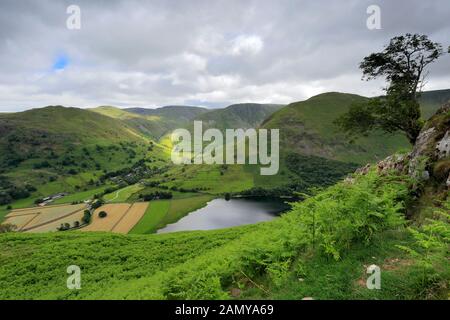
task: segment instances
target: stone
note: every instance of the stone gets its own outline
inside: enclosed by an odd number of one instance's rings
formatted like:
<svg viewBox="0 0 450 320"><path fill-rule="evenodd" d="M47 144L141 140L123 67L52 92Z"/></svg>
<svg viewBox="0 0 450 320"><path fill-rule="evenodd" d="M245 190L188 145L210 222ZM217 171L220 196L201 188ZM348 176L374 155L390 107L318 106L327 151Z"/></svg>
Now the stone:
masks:
<svg viewBox="0 0 450 320"><path fill-rule="evenodd" d="M450 130L448 131L447 131L442 139L437 143L436 150L437 155L438 159L441 159L450 156Z"/></svg>

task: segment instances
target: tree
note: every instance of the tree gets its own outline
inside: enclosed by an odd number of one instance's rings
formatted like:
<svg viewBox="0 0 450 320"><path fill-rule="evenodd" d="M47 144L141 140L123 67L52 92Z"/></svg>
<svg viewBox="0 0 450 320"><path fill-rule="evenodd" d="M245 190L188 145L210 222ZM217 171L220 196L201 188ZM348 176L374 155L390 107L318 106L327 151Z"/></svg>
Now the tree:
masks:
<svg viewBox="0 0 450 320"><path fill-rule="evenodd" d="M108 212L103 211L99 212L99 216L100 218L104 218L107 217L107 213Z"/></svg>
<svg viewBox="0 0 450 320"><path fill-rule="evenodd" d="M91 220L91 212L89 210L85 210L84 213L82 220L83 223L85 224L89 224Z"/></svg>
<svg viewBox="0 0 450 320"><path fill-rule="evenodd" d="M350 107L349 111L336 120L336 124L349 136L366 135L371 131L380 129L388 133L401 132L405 133L410 143L414 144L422 127L420 105L418 101L427 74L426 67L440 57L443 53L442 47L439 43L433 42L425 35L411 34L393 37L382 52L372 54L364 58L360 65L363 75L363 79L370 80L382 77L387 81L386 96L370 99L368 103L355 104Z"/></svg>

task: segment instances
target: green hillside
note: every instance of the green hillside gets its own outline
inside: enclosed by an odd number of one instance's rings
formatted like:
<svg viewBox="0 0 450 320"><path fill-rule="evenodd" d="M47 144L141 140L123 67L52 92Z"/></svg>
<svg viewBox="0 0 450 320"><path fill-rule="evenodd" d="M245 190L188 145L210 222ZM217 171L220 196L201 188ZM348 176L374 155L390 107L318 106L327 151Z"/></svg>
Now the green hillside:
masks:
<svg viewBox="0 0 450 320"><path fill-rule="evenodd" d="M202 120L205 128L216 128L221 130L237 128L254 128L259 127L263 120L282 107L284 105L267 104L243 103L241 104L237 104L231 105L223 109L212 110L201 115L195 118L195 120Z"/></svg>
<svg viewBox="0 0 450 320"><path fill-rule="evenodd" d="M185 119L168 118L161 115L153 115L141 113L135 113L115 107L109 106L102 106L88 110L113 118L120 120L141 134L156 140L161 138L165 134L181 126L181 127L185 125Z"/></svg>
<svg viewBox="0 0 450 320"><path fill-rule="evenodd" d="M394 152L399 149L408 147L407 140L400 135L390 136L383 134L373 134L368 137L362 137L353 144L348 142L343 134L338 131L333 122L338 116L346 112L351 104L366 101L368 98L352 94L338 93L333 92L317 95L305 101L293 103L276 112L263 123L263 128L280 128L281 148L303 155L310 155L348 162L363 164L376 161Z"/></svg>
<svg viewBox="0 0 450 320"><path fill-rule="evenodd" d="M149 141L130 125L123 121L82 109L53 106L18 113L0 114L0 201L1 205L13 202L14 207L31 206L36 198L42 197L61 192L85 191L99 187L103 184L98 179L107 172L129 167L141 159L158 159L162 157L166 160L160 146L156 145L149 150Z"/></svg>
<svg viewBox="0 0 450 320"><path fill-rule="evenodd" d="M153 109L147 108L129 108L125 109L126 111L137 114L147 116L156 116L163 117L169 120L180 121L188 121L193 119L201 114L208 112L208 109L199 107L191 106L165 106L158 108Z"/></svg>
<svg viewBox="0 0 450 320"><path fill-rule="evenodd" d="M293 103L281 109L265 120L262 126L266 128L279 128L281 136L281 146L284 150L288 150L300 154L317 156L347 162L362 164L378 160L400 149L409 148L409 143L401 134L391 135L380 133L374 133L366 137L362 137L353 143L349 143L343 134L339 132L333 122L337 117L346 112L352 103L365 102L368 98L352 94L331 92L318 95L304 101ZM421 99L422 110L425 118L429 118L442 104L450 99L450 90L423 92Z"/></svg>
<svg viewBox="0 0 450 320"><path fill-rule="evenodd" d="M425 119L429 118L435 113L437 109L445 103L450 101L450 89L446 89L442 90L427 91L422 93L420 99L420 103L421 101L423 115Z"/></svg>

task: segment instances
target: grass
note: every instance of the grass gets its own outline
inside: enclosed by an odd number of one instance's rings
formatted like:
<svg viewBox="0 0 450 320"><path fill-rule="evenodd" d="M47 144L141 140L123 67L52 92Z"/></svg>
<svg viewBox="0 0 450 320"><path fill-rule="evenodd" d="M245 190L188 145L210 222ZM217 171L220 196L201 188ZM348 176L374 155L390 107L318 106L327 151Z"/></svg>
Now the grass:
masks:
<svg viewBox="0 0 450 320"><path fill-rule="evenodd" d="M132 195L138 192L144 188L145 187L139 184L135 184L123 188L108 194L104 196L104 200L108 202L118 203L122 202L126 202Z"/></svg>
<svg viewBox="0 0 450 320"><path fill-rule="evenodd" d="M163 220L167 213L170 205L170 200L157 200L155 201L151 201L147 209L145 214L141 220L135 225L129 233L132 234L150 234L155 232L158 228L159 223Z"/></svg>
<svg viewBox="0 0 450 320"><path fill-rule="evenodd" d="M90 233L68 232L52 234L26 234L20 233L0 235L0 251L1 263L0 284L0 299L79 299L108 292L109 288L119 282L149 276L184 262L198 255L198 248L202 248L204 253L242 235L243 229L230 229L217 231L182 233L175 235L130 235L126 236L107 233ZM82 290L68 290L66 286L67 275L66 270L68 266L74 264L80 266L82 271Z"/></svg>
<svg viewBox="0 0 450 320"><path fill-rule="evenodd" d="M222 194L228 192L237 192L249 189L254 186L254 180L253 173L245 170L243 165L228 165L226 170L221 169L221 166L217 165L189 165L185 166L175 166L167 173L175 179L163 184L169 187L175 187L187 189L200 189L212 194Z"/></svg>
<svg viewBox="0 0 450 320"><path fill-rule="evenodd" d="M134 234L148 234L153 233L169 224L174 223L189 213L201 208L205 206L209 201L213 199L213 196L208 195L197 196L167 200L162 200L150 201L149 207L144 216L129 233Z"/></svg>
<svg viewBox="0 0 450 320"><path fill-rule="evenodd" d="M174 223L189 213L190 213L205 206L209 201L213 199L213 196L209 195L203 195L186 198L182 198L167 200L161 200L151 201L149 207L144 216L131 231L132 234L146 234L153 233L169 224Z"/></svg>
<svg viewBox="0 0 450 320"><path fill-rule="evenodd" d="M7 207L3 207L1 208L0 209L0 223L4 220L5 216L11 211L5 208Z"/></svg>
<svg viewBox="0 0 450 320"><path fill-rule="evenodd" d="M390 300L401 299L416 299L419 293L417 289L420 281L415 273L414 268L409 268L410 258L405 252L396 248L396 244L409 245L413 243L411 236L404 231L388 231L378 235L370 245L356 244L341 260L337 261L321 256L313 256L305 254L296 260L284 281L275 287L266 276L254 280L266 289L266 293L257 287L249 287L239 299L272 299L299 300L306 297L312 297L319 300L366 299L386 299ZM366 287L367 276L371 275L366 273L367 267L373 264L381 267L382 286L380 290L371 290Z"/></svg>
<svg viewBox="0 0 450 320"><path fill-rule="evenodd" d="M206 206L207 203L215 197L208 195L204 195L195 197L180 199L175 199L170 202L170 206L167 214L161 222L160 224L160 228L168 224L174 223L180 219L187 214L194 211Z"/></svg>
<svg viewBox="0 0 450 320"><path fill-rule="evenodd" d="M76 202L88 200L92 198L95 194L99 194L103 192L108 186L106 185L101 187L85 191L70 194L54 201L53 204L60 204Z"/></svg>

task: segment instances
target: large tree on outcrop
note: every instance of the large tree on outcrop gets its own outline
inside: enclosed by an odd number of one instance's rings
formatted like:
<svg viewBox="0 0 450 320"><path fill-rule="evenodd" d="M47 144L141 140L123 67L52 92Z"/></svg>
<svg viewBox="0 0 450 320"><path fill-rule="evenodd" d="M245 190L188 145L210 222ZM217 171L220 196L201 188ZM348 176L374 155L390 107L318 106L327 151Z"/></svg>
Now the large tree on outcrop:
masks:
<svg viewBox="0 0 450 320"><path fill-rule="evenodd" d="M405 133L410 143L414 144L422 126L420 106L418 100L427 73L426 67L440 57L443 53L442 47L439 43L433 42L425 35L411 34L393 37L382 52L372 54L364 58L360 65L363 75L363 79L370 80L383 77L387 83L386 96L374 98L365 104L352 105L347 113L338 118L336 122L339 127L351 137L355 137L359 135L367 135L370 131L380 129L388 133L401 132Z"/></svg>

